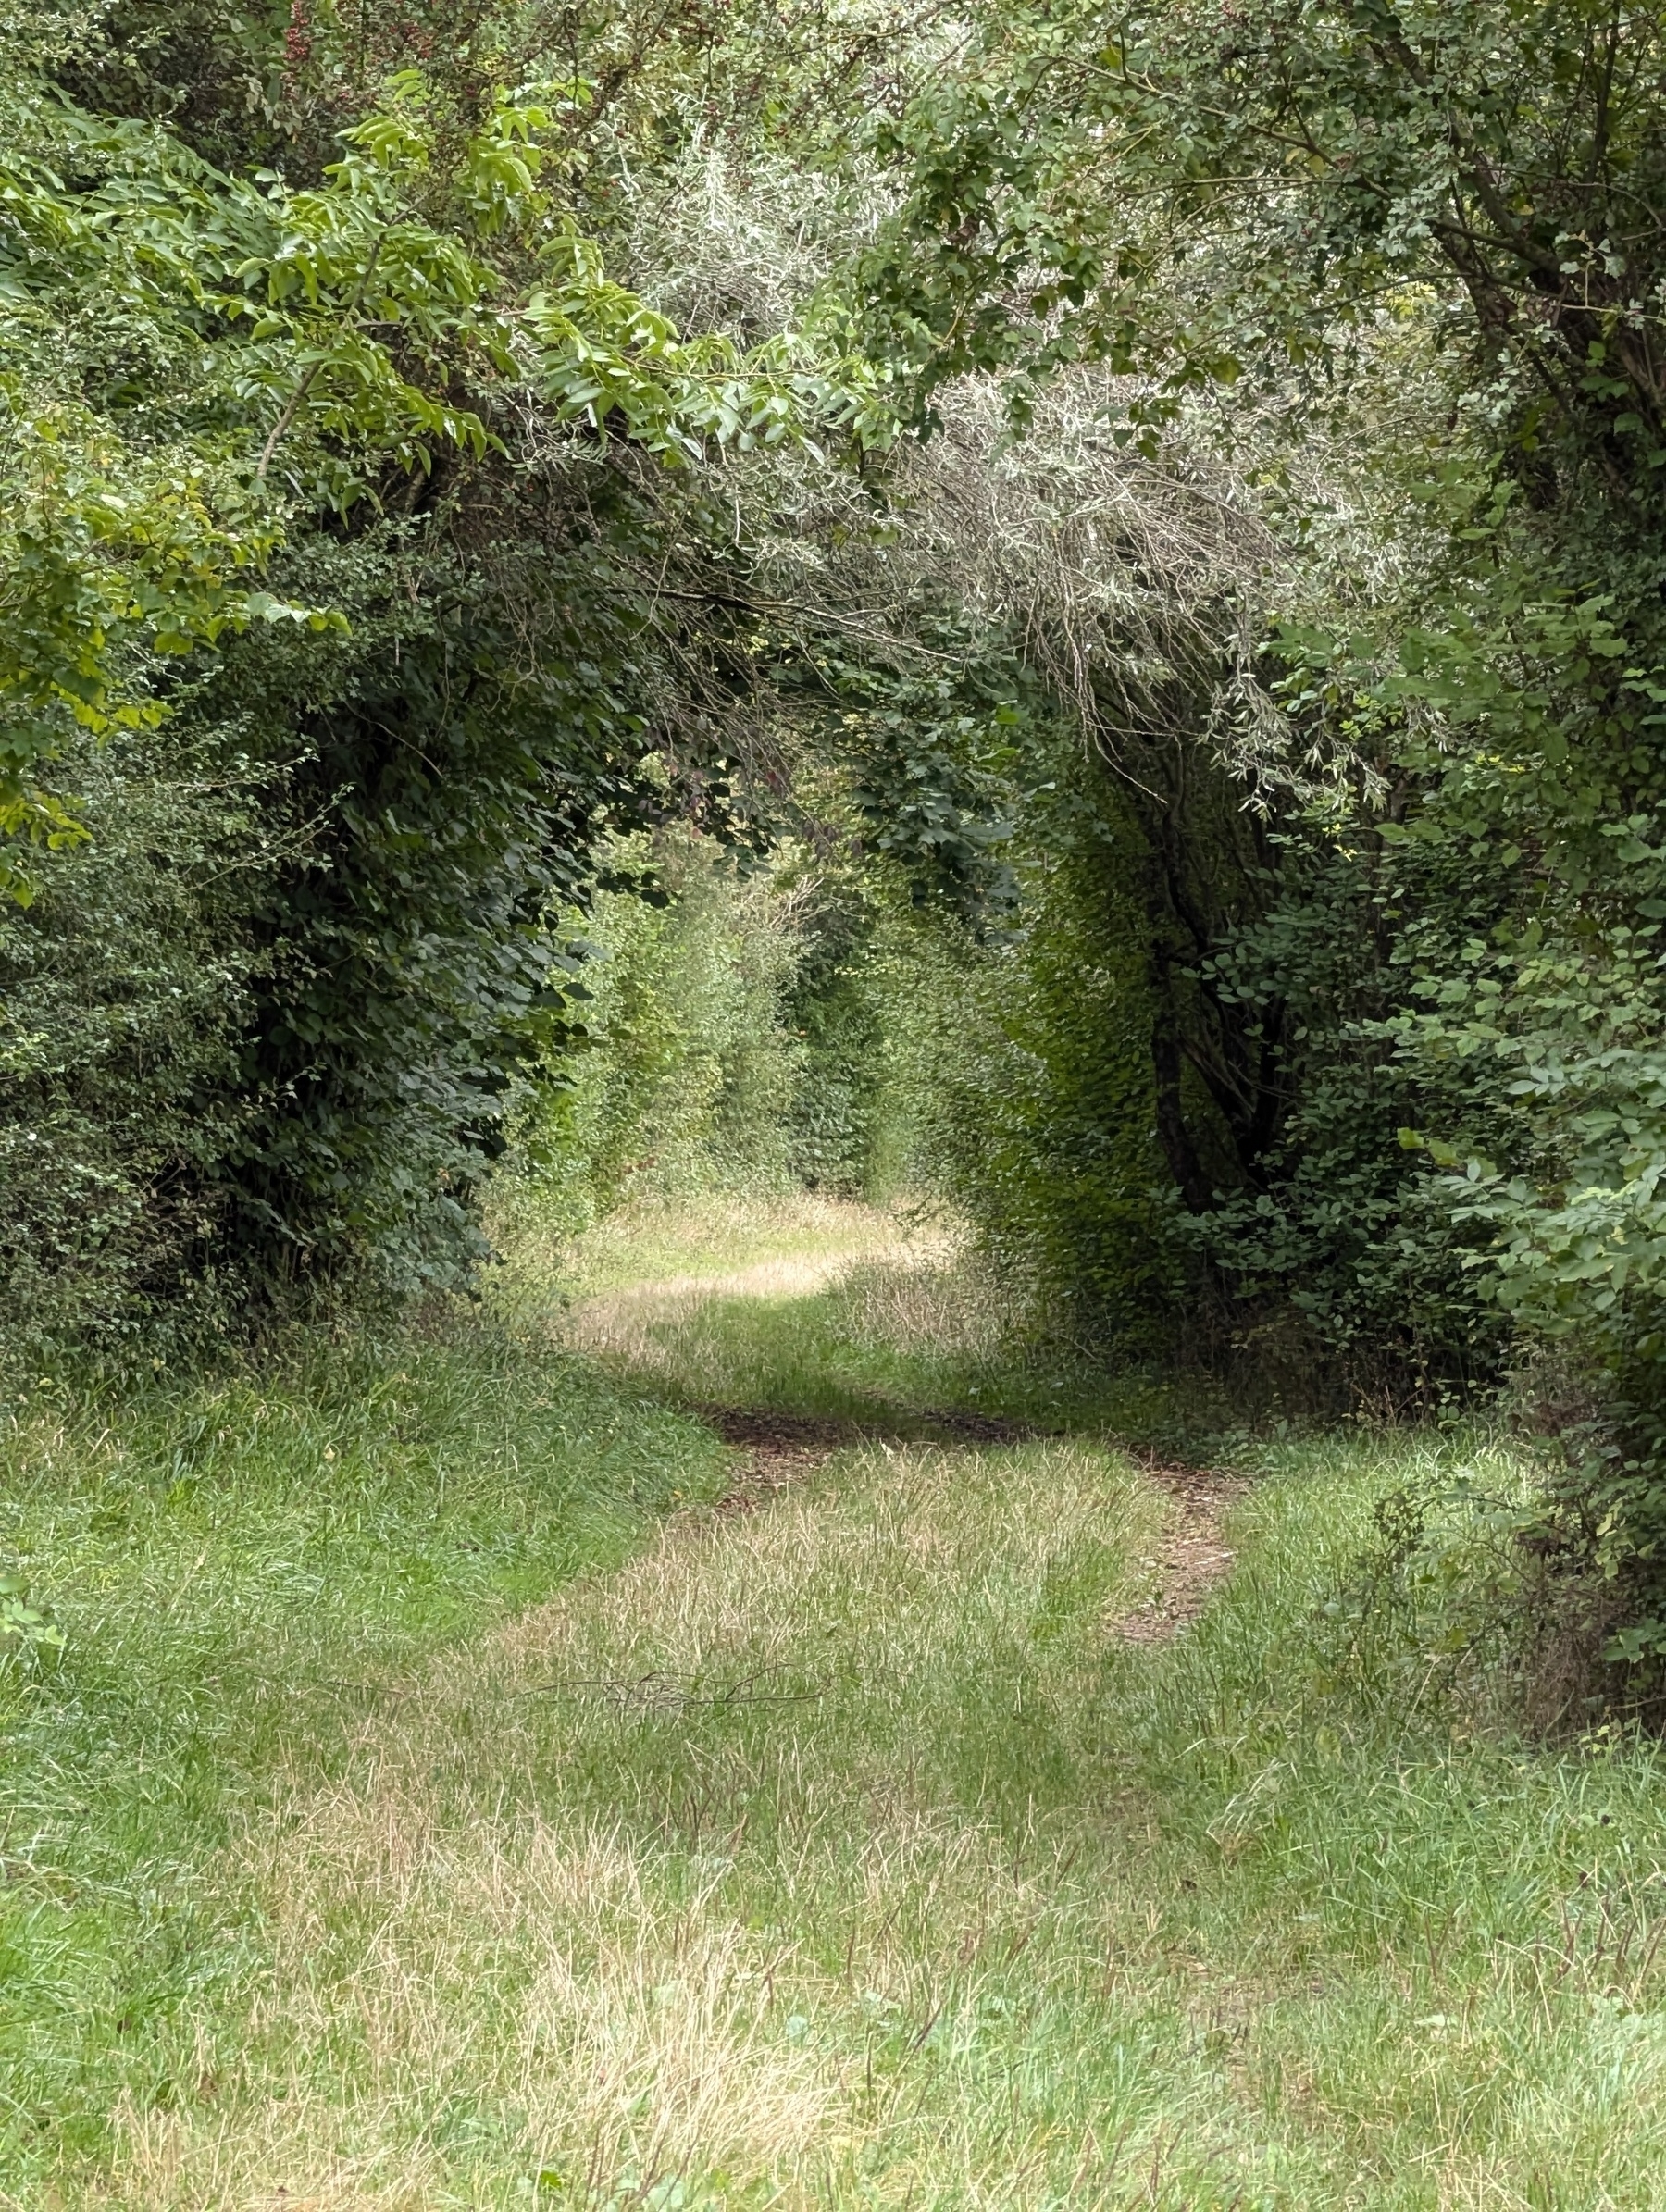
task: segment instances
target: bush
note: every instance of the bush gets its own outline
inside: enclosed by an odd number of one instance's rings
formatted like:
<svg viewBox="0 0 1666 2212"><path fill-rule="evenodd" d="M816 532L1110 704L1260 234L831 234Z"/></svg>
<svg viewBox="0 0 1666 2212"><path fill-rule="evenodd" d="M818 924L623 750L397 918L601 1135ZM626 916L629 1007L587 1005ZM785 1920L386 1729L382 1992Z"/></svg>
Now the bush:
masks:
<svg viewBox="0 0 1666 2212"><path fill-rule="evenodd" d="M249 1140L260 1100L243 1083L243 1043L267 962L251 924L251 908L275 875L273 841L262 811L271 788L257 769L178 730L166 739L125 737L101 751L88 744L65 764L90 834L86 841L39 857L34 903L0 906L0 1289L9 1318L7 1354L26 1361L76 1338L121 1339L165 1318L219 1321L241 1286L229 1270L223 1241L232 1198L227 1164Z"/></svg>
<svg viewBox="0 0 1666 2212"><path fill-rule="evenodd" d="M800 1098L804 1055L784 1015L802 950L798 901L776 869L740 864L733 853L685 826L621 839L605 856L604 883L585 911L567 909L564 925L585 935L583 1035L549 1056L543 1083L523 1123L526 1146L575 1226L585 1224L632 1193L779 1187L791 1178L790 1123Z"/></svg>

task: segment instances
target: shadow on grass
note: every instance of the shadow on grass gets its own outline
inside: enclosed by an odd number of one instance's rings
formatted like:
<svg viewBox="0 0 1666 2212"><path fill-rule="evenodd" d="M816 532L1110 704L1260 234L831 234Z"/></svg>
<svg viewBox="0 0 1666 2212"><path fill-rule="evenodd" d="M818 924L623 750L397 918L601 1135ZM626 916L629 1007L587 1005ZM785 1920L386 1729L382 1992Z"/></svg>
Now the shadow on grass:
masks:
<svg viewBox="0 0 1666 2212"><path fill-rule="evenodd" d="M1205 1382L1126 1364L1106 1367L1008 1334L983 1309L991 1295L955 1269L857 1262L814 1291L794 1295L732 1294L719 1286L669 1285L662 1297L589 1300L576 1309L573 1336L615 1373L651 1388L668 1402L713 1422L727 1437L737 1420L771 1417L827 1424L841 1437L1000 1443L1052 1435L1122 1441L1185 1458L1229 1425L1227 1403Z"/></svg>

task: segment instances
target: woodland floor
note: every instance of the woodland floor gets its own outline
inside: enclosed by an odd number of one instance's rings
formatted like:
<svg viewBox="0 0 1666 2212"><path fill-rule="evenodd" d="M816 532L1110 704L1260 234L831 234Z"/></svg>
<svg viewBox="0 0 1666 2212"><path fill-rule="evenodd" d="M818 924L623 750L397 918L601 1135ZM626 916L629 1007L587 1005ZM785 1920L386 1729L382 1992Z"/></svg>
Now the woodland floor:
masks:
<svg viewBox="0 0 1666 2212"><path fill-rule="evenodd" d="M1016 1358L1000 1309L947 1238L857 1208L808 1202L635 1211L567 1249L523 1219L491 1312L451 1317L391 1347L310 1345L257 1374L169 1380L115 1402L47 1377L12 1410L0 1536L58 1609L68 1650L0 1678L0 2206L21 2208L700 2207L1645 2207L1666 2203L1666 1774L1653 1746L1613 1733L1539 1746L1462 1710L1353 1598L1376 1501L1399 1485L1514 1479L1509 1452L1478 1434L1235 1435L1213 1409L1136 1377L1109 1384Z"/></svg>

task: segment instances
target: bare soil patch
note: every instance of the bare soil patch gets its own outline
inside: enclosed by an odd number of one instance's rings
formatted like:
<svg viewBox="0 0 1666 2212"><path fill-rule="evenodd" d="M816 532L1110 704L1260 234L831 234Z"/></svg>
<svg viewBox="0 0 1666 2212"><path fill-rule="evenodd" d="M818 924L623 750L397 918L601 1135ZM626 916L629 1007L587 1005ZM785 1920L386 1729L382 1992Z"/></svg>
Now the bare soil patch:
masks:
<svg viewBox="0 0 1666 2212"><path fill-rule="evenodd" d="M748 1454L738 1479L715 1500L716 1512L733 1514L755 1511L792 1484L817 1470L836 1450L862 1439L862 1432L850 1423L773 1412L767 1410L708 1407L699 1409L702 1417L727 1444Z"/></svg>
<svg viewBox="0 0 1666 2212"><path fill-rule="evenodd" d="M1246 1489L1242 1480L1217 1471L1153 1461L1137 1455L1148 1478L1167 1494L1175 1509L1153 1560L1159 1578L1153 1596L1117 1622L1116 1633L1124 1641L1143 1646L1163 1643L1200 1617L1216 1588L1229 1574L1237 1556L1221 1533L1225 1513Z"/></svg>

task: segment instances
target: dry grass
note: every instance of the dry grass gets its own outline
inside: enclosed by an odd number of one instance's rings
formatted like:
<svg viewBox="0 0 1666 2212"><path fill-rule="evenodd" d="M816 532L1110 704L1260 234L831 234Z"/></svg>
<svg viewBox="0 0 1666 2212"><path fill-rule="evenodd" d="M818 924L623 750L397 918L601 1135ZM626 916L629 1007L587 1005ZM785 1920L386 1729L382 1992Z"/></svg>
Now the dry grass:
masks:
<svg viewBox="0 0 1666 2212"><path fill-rule="evenodd" d="M864 1205L803 1196L717 1212L641 1205L576 1241L565 1263L574 1290L557 1325L563 1338L632 1376L696 1404L765 1407L857 1420L869 1425L978 1396L975 1376L1011 1346L1012 1317L955 1221L939 1219L905 1224ZM742 1267L713 1262L763 1248Z"/></svg>
<svg viewBox="0 0 1666 2212"><path fill-rule="evenodd" d="M1121 1547L1147 1511L1129 1472L1097 1452L1055 1446L1001 1455L872 1449L819 1487L744 1520L690 1511L620 1573L570 1591L410 1684L394 1724L378 1727L351 1782L285 1798L227 1875L259 1899L271 1968L250 2032L255 2067L188 2114L130 2116L118 2172L120 2201L137 2207L489 2202L504 2169L557 2173L579 2203L635 2202L666 2181L808 2206L837 2174L839 2201L904 2204L922 2188L982 2188L1011 2169L1006 2106L980 2114L920 2052L977 2044L1001 1961L1039 1944L1073 1991L1095 1913L1078 1888L1052 1880L1070 1847L983 1724L991 1674L1010 1724L1028 1689L1051 1729L1081 1735L1100 1639L1116 1609ZM478 2174L439 2119L466 2106L491 2142ZM1039 1625L1082 1626L1038 1674L1029 1657Z"/></svg>
<svg viewBox="0 0 1666 2212"><path fill-rule="evenodd" d="M629 1285L582 1299L575 1308L563 1334L578 1347L626 1366L646 1378L663 1379L678 1374L675 1338L708 1311L712 1299L785 1300L812 1297L845 1274L853 1262L847 1254L779 1257L718 1274L678 1274Z"/></svg>
<svg viewBox="0 0 1666 2212"><path fill-rule="evenodd" d="M743 1290L698 1296L676 1278L734 1278L746 1261L732 1240L705 1259L696 1226L662 1218L643 1233L661 1373L687 1396L755 1383L752 1424L799 1440L790 1479L748 1491L749 1512L715 1505L692 1430L648 1406L601 1397L570 1436L576 1376L552 1366L491 1461L491 1484L536 1496L561 1451L675 1510L622 1561L598 1543L578 1580L505 1615L500 1606L441 1656L432 1640L378 1645L355 1663L326 1610L367 1601L309 1581L342 1699L326 1709L301 1680L240 1822L205 1800L201 1858L134 1859L133 1956L109 1982L108 2029L77 2049L47 1985L95 1957L106 1908L98 1877L3 1897L6 1942L36 1942L36 2025L0 2025L15 2143L105 2089L99 2132L21 2181L0 2175L6 2212L561 2207L591 2212L1656 2212L1666 2169L1666 1866L1660 1845L1661 1760L1655 1746L1610 1737L1554 1752L1442 1707L1422 1653L1391 1622L1355 1619L1361 1549L1385 1491L1498 1485L1510 1455L1461 1435L1361 1433L1237 1448L1259 1478L1234 1500L1086 1436L1001 1448L864 1443L836 1452L833 1415L779 1394L947 1389L958 1373L1000 1378L969 1278L861 1255L862 1223L825 1221L807 1290L765 1246ZM329 1550L229 1495L218 1541L253 1548L219 1611L195 1568L142 1585L172 1672L133 1689L126 1743L160 1729L177 1673L185 1724L235 1649L255 1569L299 1593L298 1559L367 1576L385 1537L362 1526L373 1437L348 1451L346 1401L317 1423L284 1499L311 1499L325 1436L357 1485L330 1490ZM479 1498L458 1525L447 1577L499 1541ZM150 1788L185 1808L200 1785L199 1735ZM628 1249L608 1255L607 1296L628 1278ZM137 1625L120 1653L125 1683L138 1661Z"/></svg>
<svg viewBox="0 0 1666 2212"><path fill-rule="evenodd" d="M1014 1317L1011 1306L971 1254L951 1239L914 1242L902 1255L885 1254L857 1260L839 1277L834 1309L838 1324L854 1339L895 1347L922 1356L959 1362L975 1369L994 1364L1011 1350Z"/></svg>
<svg viewBox="0 0 1666 2212"><path fill-rule="evenodd" d="M956 1240L956 1231L944 1224L912 1228L893 1215L864 1203L800 1191L776 1196L723 1196L698 1201L640 1199L615 1212L565 1247L553 1273L568 1280L580 1299L612 1289L649 1290L655 1282L692 1280L710 1284L733 1273L748 1274L777 1261L790 1268L849 1263L858 1260L939 1252Z"/></svg>
<svg viewBox="0 0 1666 2212"><path fill-rule="evenodd" d="M825 2130L838 2086L810 2052L784 2045L769 2001L766 1949L702 1902L668 1897L653 1854L601 1827L488 1822L464 1838L413 1790L384 1783L295 1808L250 1866L268 1908L274 1993L250 2025L289 2061L221 2119L154 2115L135 2121L117 2175L120 2201L137 2206L244 2206L264 2201L401 2206L473 2199L444 2121L458 2106L491 2122L482 2132L510 2169L478 2178L489 2199L504 2181L559 2164L569 2188L603 2202L622 2182L733 2162L749 2169L800 2154Z"/></svg>
<svg viewBox="0 0 1666 2212"><path fill-rule="evenodd" d="M699 1340L726 1334L720 1306L742 1301L758 1307L799 1302L836 1290L827 1318L855 1339L888 1345L917 1357L976 1359L991 1355L999 1344L1000 1322L995 1303L972 1278L953 1270L954 1252L945 1240L895 1237L857 1249L779 1256L716 1274L681 1274L633 1283L581 1299L568 1314L562 1332L568 1342L644 1379L678 1386L711 1373L710 1352ZM690 1339L699 1348L690 1361Z"/></svg>

